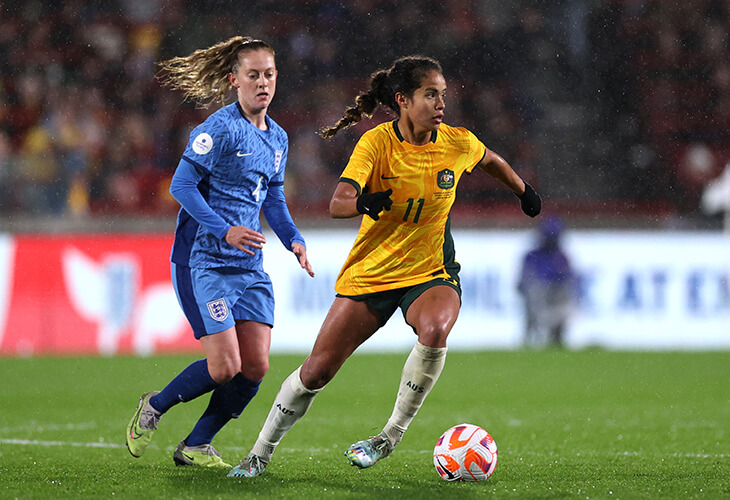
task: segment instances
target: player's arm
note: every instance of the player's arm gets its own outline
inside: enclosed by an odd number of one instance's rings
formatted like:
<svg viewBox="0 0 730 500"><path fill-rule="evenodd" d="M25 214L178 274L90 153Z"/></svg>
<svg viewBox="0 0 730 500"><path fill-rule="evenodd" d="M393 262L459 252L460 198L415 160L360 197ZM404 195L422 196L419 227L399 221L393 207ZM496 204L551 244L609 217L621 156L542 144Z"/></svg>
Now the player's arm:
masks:
<svg viewBox="0 0 730 500"><path fill-rule="evenodd" d="M173 176L170 187L169 192L175 199L195 220L218 238L222 239L231 227L228 223L212 210L198 189L198 185L203 177L196 167L191 163L183 158L180 162Z"/></svg>
<svg viewBox="0 0 730 500"><path fill-rule="evenodd" d="M379 214L384 210L390 210L393 202L390 197L392 190L370 193L367 188L366 183L384 148L376 130L371 130L363 135L358 142L342 175L331 199L329 209L332 218L351 218L361 214L370 216L374 220L379 220Z"/></svg>
<svg viewBox="0 0 730 500"><path fill-rule="evenodd" d="M329 210L331 218L351 218L359 215L356 206L357 199L359 195L359 190L352 183L340 181L337 185L329 205Z"/></svg>
<svg viewBox="0 0 730 500"><path fill-rule="evenodd" d="M192 217L208 231L219 239L225 239L226 242L250 255L255 255L252 251L245 247L260 248L265 241L264 235L248 228L241 226L232 227L210 207L198 189L198 185L203 177L196 167L184 158L180 162L173 176L170 187L170 193Z"/></svg>
<svg viewBox="0 0 730 500"><path fill-rule="evenodd" d="M512 190L518 196L524 194L525 190L525 183L506 161L499 155L491 150L487 149L484 156L478 165L478 167Z"/></svg>
<svg viewBox="0 0 730 500"><path fill-rule="evenodd" d="M302 268L306 270L310 276L314 277L314 271L307 257L305 241L295 224L292 218L287 205L282 181L282 183L269 183L267 194L262 207L265 218L284 246L295 254Z"/></svg>
<svg viewBox="0 0 730 500"><path fill-rule="evenodd" d="M353 181L343 178L338 184L330 202L329 210L332 218L350 218L361 214L370 216L373 220L379 220L379 214L384 210L390 210L392 205L392 200L390 196L392 193L392 188L385 191L370 193L361 193L358 185Z"/></svg>
<svg viewBox="0 0 730 500"><path fill-rule="evenodd" d="M485 155L479 163L479 168L484 171L509 188L520 199L522 211L530 217L534 217L540 213L541 209L541 200L539 196L529 184L523 181L517 173L512 168L507 161L499 155L488 149L486 149Z"/></svg>

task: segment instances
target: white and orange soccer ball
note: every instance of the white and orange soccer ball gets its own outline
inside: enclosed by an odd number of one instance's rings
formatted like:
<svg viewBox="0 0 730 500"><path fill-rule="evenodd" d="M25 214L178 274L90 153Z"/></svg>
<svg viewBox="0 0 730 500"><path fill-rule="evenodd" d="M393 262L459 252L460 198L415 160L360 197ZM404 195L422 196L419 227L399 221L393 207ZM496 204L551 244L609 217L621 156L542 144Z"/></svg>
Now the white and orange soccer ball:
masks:
<svg viewBox="0 0 730 500"><path fill-rule="evenodd" d="M435 468L442 478L447 481L485 481L493 474L497 463L497 446L491 435L484 429L476 425L464 423L453 427L444 432L438 440L434 449L433 458Z"/></svg>

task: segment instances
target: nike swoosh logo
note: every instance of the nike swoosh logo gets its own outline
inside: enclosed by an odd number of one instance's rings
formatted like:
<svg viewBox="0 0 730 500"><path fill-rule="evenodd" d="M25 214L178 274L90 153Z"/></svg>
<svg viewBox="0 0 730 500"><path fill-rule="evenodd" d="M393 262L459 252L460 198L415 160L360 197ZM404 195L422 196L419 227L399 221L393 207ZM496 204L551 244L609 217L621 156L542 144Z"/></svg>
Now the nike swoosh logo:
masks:
<svg viewBox="0 0 730 500"><path fill-rule="evenodd" d="M238 157L242 157L249 156L253 154L253 152L249 153L243 153L239 151L236 153Z"/></svg>
<svg viewBox="0 0 730 500"><path fill-rule="evenodd" d="M382 175L381 174L381 179L384 180L391 180L396 179L400 176L394 176L390 177Z"/></svg>
<svg viewBox="0 0 730 500"><path fill-rule="evenodd" d="M456 476L447 468L448 466L448 459L446 459L446 464L442 463L442 459L443 459L447 458L441 455L437 455L436 458L443 471L448 477L450 479L455 479Z"/></svg>

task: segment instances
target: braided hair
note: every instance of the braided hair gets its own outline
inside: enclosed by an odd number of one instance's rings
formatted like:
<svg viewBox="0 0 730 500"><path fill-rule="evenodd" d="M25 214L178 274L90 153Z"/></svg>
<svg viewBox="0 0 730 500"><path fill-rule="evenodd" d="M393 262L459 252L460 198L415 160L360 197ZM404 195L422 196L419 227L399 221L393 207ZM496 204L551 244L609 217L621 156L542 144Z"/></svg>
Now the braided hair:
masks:
<svg viewBox="0 0 730 500"><path fill-rule="evenodd" d="M395 61L389 69L376 71L371 76L369 90L358 95L355 100L355 104L346 109L343 117L335 125L323 128L319 133L322 138L332 138L337 132L360 122L363 117L370 118L379 106L384 106L400 116L400 109L394 96L399 92L408 97L412 97L414 92L420 87L423 80L430 71L443 72L438 61L429 57L417 55L400 58Z"/></svg>
<svg viewBox="0 0 730 500"><path fill-rule="evenodd" d="M267 43L250 37L236 36L204 49L197 50L186 56L174 58L157 63L161 70L158 77L162 84L173 89L184 91L184 99L194 101L201 107L206 108L216 101L224 105L232 87L228 78L228 73L234 73L238 70L239 58L240 54L248 51L267 50L275 55L274 49Z"/></svg>

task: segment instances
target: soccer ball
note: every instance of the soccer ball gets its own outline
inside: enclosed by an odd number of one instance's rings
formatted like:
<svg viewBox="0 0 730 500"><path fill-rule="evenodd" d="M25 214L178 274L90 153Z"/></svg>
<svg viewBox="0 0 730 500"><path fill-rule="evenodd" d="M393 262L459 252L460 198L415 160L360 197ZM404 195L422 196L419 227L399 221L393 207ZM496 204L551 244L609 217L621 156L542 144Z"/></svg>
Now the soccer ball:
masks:
<svg viewBox="0 0 730 500"><path fill-rule="evenodd" d="M435 468L442 478L447 481L483 481L488 479L494 472L497 462L497 446L494 440L486 430L478 426L464 423L453 427L444 432L437 441L434 449L433 458Z"/></svg>

